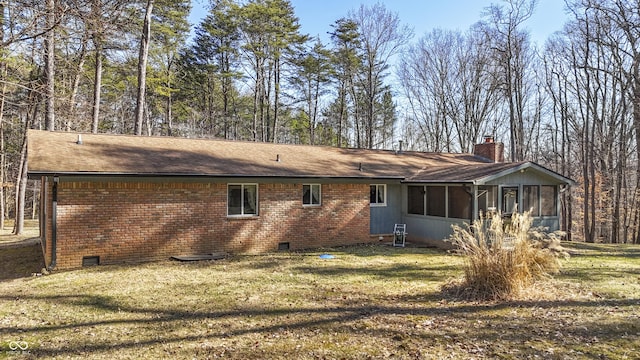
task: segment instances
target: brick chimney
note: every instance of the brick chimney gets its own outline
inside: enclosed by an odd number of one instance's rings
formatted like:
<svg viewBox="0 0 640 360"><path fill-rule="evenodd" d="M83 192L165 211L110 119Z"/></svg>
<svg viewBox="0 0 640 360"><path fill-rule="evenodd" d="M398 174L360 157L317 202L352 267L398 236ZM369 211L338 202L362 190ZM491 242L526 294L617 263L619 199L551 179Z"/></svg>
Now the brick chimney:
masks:
<svg viewBox="0 0 640 360"><path fill-rule="evenodd" d="M492 136L484 136L484 143L474 145L474 155L482 157L492 161L496 163L504 162L504 144L500 142L495 142L494 137Z"/></svg>

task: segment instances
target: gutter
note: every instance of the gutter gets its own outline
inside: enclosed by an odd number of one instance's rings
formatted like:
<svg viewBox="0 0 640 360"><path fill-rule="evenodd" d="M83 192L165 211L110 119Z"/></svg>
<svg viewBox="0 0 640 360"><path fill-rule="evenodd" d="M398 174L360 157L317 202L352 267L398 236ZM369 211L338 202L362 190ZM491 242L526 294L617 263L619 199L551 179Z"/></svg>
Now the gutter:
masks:
<svg viewBox="0 0 640 360"><path fill-rule="evenodd" d="M53 181L54 181L52 191L52 240L51 238L52 245L52 249L51 262L48 268L49 271L51 271L56 267L57 257L57 196L59 179L58 176L54 176Z"/></svg>

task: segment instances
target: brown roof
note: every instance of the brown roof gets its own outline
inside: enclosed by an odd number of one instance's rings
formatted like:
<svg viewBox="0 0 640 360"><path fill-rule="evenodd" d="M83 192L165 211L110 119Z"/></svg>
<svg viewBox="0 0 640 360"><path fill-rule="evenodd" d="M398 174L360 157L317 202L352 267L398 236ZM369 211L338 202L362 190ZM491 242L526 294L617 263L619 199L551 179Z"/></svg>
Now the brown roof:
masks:
<svg viewBox="0 0 640 360"><path fill-rule="evenodd" d="M471 182L488 177L492 176L499 173L523 166L529 162L517 162L513 163L492 163L472 164L453 166L443 166L436 168L422 170L407 178L406 181L417 182Z"/></svg>
<svg viewBox="0 0 640 360"><path fill-rule="evenodd" d="M243 177L288 177L394 179L416 182L466 182L512 168L522 163L488 163L486 159L468 154L432 153L406 151L399 154L388 150L349 149L321 146L293 145L235 141L97 134L81 134L82 144L77 144L79 133L28 130L28 170L30 176L53 175L103 175Z"/></svg>

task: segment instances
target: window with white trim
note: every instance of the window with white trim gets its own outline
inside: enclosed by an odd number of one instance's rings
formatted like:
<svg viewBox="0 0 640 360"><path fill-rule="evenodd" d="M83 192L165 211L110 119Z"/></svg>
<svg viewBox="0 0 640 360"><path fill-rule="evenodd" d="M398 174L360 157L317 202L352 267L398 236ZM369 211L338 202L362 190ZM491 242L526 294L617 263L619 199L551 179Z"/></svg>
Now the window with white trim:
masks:
<svg viewBox="0 0 640 360"><path fill-rule="evenodd" d="M228 216L258 216L258 184L228 184Z"/></svg>
<svg viewBox="0 0 640 360"><path fill-rule="evenodd" d="M370 206L386 206L386 184L371 184L370 187Z"/></svg>
<svg viewBox="0 0 640 360"><path fill-rule="evenodd" d="M302 198L302 202L304 206L321 206L321 184L303 184Z"/></svg>

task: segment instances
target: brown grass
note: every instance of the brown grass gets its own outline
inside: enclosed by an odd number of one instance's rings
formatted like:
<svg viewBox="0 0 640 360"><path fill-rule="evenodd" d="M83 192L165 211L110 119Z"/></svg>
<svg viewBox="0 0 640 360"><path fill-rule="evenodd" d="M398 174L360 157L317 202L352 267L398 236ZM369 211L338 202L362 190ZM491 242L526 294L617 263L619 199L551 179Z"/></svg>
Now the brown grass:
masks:
<svg viewBox="0 0 640 360"><path fill-rule="evenodd" d="M19 235L12 235L13 225L13 221L6 221L4 230L0 230L0 280L13 279L28 276L34 273L39 273L44 266L44 261L41 248L38 237L39 234L37 221L29 220L25 222L25 231Z"/></svg>
<svg viewBox="0 0 640 360"><path fill-rule="evenodd" d="M527 213L522 214L514 213L507 223L499 214L495 214L488 220L477 220L470 226L465 228L458 226L454 226L454 233L450 239L460 252L465 256L464 277L463 281L450 283L445 287L445 291L468 299L487 300L502 299L500 300L516 299L536 281L558 272L559 268L559 261L549 249L543 247L543 242L532 239L531 232L532 217Z"/></svg>
<svg viewBox="0 0 640 360"><path fill-rule="evenodd" d="M38 220L25 220L24 230L22 234L18 235L14 235L13 232L14 223L13 220L6 220L4 225L4 229L0 230L0 246L7 245L15 244L27 240L37 238L39 235Z"/></svg>
<svg viewBox="0 0 640 360"><path fill-rule="evenodd" d="M610 246L598 244L564 243L572 254L555 277L534 283L536 294L526 300L481 302L454 300L442 295L441 286L452 278L463 276L463 257L425 248L395 248L388 246L357 246L304 252L276 253L257 256L236 256L220 261L185 263L168 261L130 266L101 266L40 276L0 281L0 358L15 359L57 358L74 359L468 359L629 359L637 357L640 339L640 246ZM10 345L19 341L29 347L24 351L12 350ZM324 253L334 254L336 259L324 260L318 256Z"/></svg>

